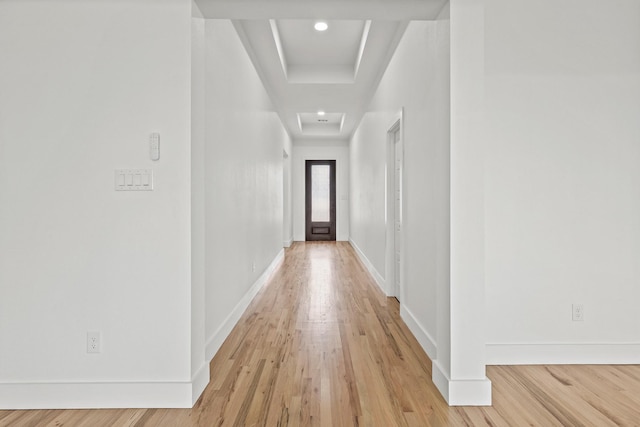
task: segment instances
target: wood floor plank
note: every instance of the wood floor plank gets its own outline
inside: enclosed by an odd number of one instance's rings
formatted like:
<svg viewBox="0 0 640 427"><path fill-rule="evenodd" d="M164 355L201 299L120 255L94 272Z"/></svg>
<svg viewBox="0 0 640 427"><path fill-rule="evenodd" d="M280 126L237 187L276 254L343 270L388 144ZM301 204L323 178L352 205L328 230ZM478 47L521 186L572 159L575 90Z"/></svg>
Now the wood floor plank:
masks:
<svg viewBox="0 0 640 427"><path fill-rule="evenodd" d="M258 294L211 362L211 381L193 409L139 409L40 411L0 411L0 427L83 426L149 427L164 426L327 426L406 427L483 426L640 426L640 366L488 366L487 373L493 384L494 406L485 408L449 407L431 381L432 363L400 317L400 304L382 293L348 243L296 243L286 251L285 262Z"/></svg>

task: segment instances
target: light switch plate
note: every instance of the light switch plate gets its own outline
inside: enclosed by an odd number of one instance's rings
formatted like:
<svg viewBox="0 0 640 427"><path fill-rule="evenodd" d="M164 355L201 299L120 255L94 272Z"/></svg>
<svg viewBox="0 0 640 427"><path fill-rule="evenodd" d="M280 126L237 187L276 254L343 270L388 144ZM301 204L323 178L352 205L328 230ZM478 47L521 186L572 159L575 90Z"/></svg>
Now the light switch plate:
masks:
<svg viewBox="0 0 640 427"><path fill-rule="evenodd" d="M153 169L115 169L115 191L153 191Z"/></svg>

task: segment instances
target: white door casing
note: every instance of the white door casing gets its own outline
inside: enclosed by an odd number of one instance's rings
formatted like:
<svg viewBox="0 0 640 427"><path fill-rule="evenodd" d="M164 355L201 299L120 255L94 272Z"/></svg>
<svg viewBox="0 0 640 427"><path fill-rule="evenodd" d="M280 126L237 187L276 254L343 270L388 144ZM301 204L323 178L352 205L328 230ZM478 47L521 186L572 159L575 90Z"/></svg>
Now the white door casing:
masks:
<svg viewBox="0 0 640 427"><path fill-rule="evenodd" d="M402 241L403 229L403 146L402 123L402 110L395 118L387 132L386 198L386 255L385 288L388 296L395 296L401 303L403 298L402 273L403 267L403 245Z"/></svg>

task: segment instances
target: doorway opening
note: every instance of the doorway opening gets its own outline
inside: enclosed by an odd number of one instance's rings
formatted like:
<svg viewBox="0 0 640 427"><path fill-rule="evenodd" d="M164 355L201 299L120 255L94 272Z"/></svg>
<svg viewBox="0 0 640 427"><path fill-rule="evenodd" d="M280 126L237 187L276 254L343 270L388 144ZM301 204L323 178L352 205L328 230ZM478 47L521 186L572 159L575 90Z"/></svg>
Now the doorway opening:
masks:
<svg viewBox="0 0 640 427"><path fill-rule="evenodd" d="M402 114L401 112L387 132L387 163L386 214L387 229L386 238L387 242L386 253L386 266L387 270L385 279L388 296L396 297L401 303L403 299L402 281L403 249L403 161Z"/></svg>
<svg viewBox="0 0 640 427"><path fill-rule="evenodd" d="M305 171L305 215L306 219L305 236L306 241L336 241L336 160L306 160Z"/></svg>

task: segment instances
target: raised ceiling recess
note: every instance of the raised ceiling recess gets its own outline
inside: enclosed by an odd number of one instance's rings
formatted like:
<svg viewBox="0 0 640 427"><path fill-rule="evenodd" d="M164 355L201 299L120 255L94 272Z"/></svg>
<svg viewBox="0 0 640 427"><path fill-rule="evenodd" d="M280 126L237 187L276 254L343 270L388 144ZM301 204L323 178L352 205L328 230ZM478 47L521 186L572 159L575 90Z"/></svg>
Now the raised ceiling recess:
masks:
<svg viewBox="0 0 640 427"><path fill-rule="evenodd" d="M286 20L271 20L272 34L277 47L283 72L289 83L327 84L338 83L351 84L355 81L363 51L366 44L370 21L344 20L326 22L326 30L319 31L315 27L317 21L311 20Z"/></svg>
<svg viewBox="0 0 640 427"><path fill-rule="evenodd" d="M299 129L304 135L313 136L326 136L330 135L335 136L339 136L341 132L345 116L343 113L327 113L323 114L313 113L298 113Z"/></svg>
<svg viewBox="0 0 640 427"><path fill-rule="evenodd" d="M246 50L263 82L275 109L294 140L325 139L348 140L364 114L382 76L410 20L415 19L434 19L447 0L328 0L318 1L294 0L196 0L205 17L231 19ZM314 25L324 21L328 27L323 31L317 31ZM327 113L323 116L316 114L321 110Z"/></svg>

